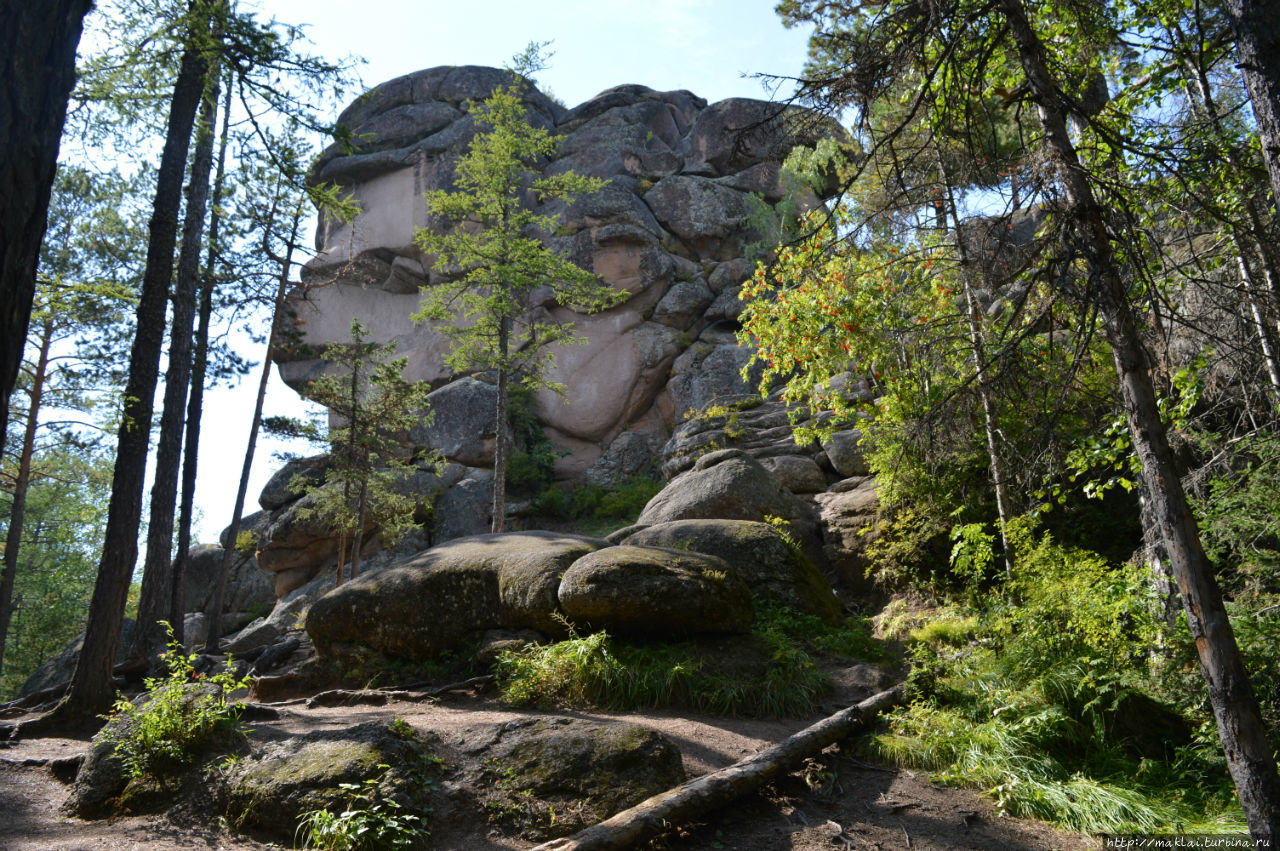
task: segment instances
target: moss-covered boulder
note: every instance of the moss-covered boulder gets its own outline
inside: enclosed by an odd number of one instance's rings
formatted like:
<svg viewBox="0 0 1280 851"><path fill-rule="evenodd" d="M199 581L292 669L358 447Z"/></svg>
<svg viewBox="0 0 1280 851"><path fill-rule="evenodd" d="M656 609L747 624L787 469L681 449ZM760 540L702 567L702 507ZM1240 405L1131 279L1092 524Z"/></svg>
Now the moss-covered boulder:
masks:
<svg viewBox="0 0 1280 851"><path fill-rule="evenodd" d="M766 523L737 520L680 520L655 525L632 534L622 542L627 545L672 548L717 556L730 565L732 571L743 579L758 602L778 604L806 613L816 615L831 623L839 622L842 610L830 585L810 559L777 529Z"/></svg>
<svg viewBox="0 0 1280 851"><path fill-rule="evenodd" d="M585 802L600 820L684 781L685 777L680 750L670 738L656 730L629 723L555 717L507 723L496 730L497 741L482 752L487 782L518 795L528 793L547 802Z"/></svg>
<svg viewBox="0 0 1280 851"><path fill-rule="evenodd" d="M603 549L580 558L565 572L558 591L560 605L567 617L580 626L622 634L675 638L704 634L749 633L755 615L749 587L722 558L686 550L623 545Z"/></svg>
<svg viewBox="0 0 1280 851"><path fill-rule="evenodd" d="M317 731L270 745L251 757L239 761L224 771L223 792L228 819L237 827L253 828L291 839L304 813L320 809L342 809L349 797L340 784L361 785L370 780L377 781L377 796L391 800L412 812L427 810L439 767L433 760L432 739L401 726L372 721L342 730Z"/></svg>
<svg viewBox="0 0 1280 851"><path fill-rule="evenodd" d="M182 734L188 738L168 753L153 740L153 763L145 768L142 776L132 777L120 749L121 743L140 737L140 725L155 722L146 718L154 700L177 700L172 714L194 719L204 711L200 707L215 699L219 692L213 685L188 687L181 695L157 698L151 693L145 693L134 700L140 714L115 714L94 738L92 747L77 771L71 792L62 809L69 814L86 819L111 817L123 811L149 812L162 810L172 803L176 790L184 786L190 774L198 773L203 765L231 754L245 753L248 747L240 727L232 721L203 728L193 723L182 725Z"/></svg>
<svg viewBox="0 0 1280 851"><path fill-rule="evenodd" d="M607 544L599 540L547 532L519 532L473 536L447 542L377 573L365 575L323 596L311 606L305 626L320 655L341 659L358 656L363 648L396 658L420 659L471 646L486 630L498 628L529 628L553 635L564 631L554 616L560 612L557 595L561 576L575 560Z"/></svg>

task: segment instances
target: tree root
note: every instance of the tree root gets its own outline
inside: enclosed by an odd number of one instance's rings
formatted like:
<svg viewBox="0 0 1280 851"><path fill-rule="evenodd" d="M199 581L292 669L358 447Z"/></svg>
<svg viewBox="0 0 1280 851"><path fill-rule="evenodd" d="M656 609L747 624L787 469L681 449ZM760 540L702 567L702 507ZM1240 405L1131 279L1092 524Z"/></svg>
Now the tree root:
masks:
<svg viewBox="0 0 1280 851"><path fill-rule="evenodd" d="M393 701L414 703L427 701L454 691L480 690L492 683L494 675L483 675L425 691L414 691L408 690L426 683L416 683L397 688L379 689L334 689L320 692L310 697L260 704L265 707L275 707L305 704L308 708L363 705L382 706Z"/></svg>

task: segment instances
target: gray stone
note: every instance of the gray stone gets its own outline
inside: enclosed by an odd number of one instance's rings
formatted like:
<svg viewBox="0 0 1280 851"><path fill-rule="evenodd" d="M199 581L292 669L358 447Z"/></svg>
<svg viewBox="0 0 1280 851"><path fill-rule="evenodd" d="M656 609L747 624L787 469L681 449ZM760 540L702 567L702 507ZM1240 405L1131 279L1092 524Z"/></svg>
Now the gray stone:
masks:
<svg viewBox="0 0 1280 851"><path fill-rule="evenodd" d="M273 474L264 487L258 498L259 505L267 512L273 511L299 499L309 486L316 486L323 481L329 458L328 454L293 459Z"/></svg>
<svg viewBox="0 0 1280 851"><path fill-rule="evenodd" d="M603 541L546 532L513 532L453 540L373 574L364 575L324 595L312 605L305 621L308 633L320 654L341 658L362 646L394 658L427 659L447 650L461 649L476 640L484 630L498 628L530 628L555 635L564 631L555 617L560 611L556 595L561 573L575 560L603 545Z"/></svg>
<svg viewBox="0 0 1280 851"><path fill-rule="evenodd" d="M861 434L856 428L835 433L821 445L834 469L842 476L865 476L870 472L859 444Z"/></svg>
<svg viewBox="0 0 1280 851"><path fill-rule="evenodd" d="M879 504L875 481L871 476L849 478L837 483L827 492L814 496L823 543L823 554L826 562L845 585L857 589L867 588L868 584L866 573L868 563L865 557L865 549L875 538L868 532L875 522Z"/></svg>
<svg viewBox="0 0 1280 851"><path fill-rule="evenodd" d="M301 647L301 642L297 636L286 636L281 640L265 648L257 657L250 672L251 676L262 676L282 664Z"/></svg>
<svg viewBox="0 0 1280 851"><path fill-rule="evenodd" d="M259 615L269 612L276 602L272 579L259 568L256 558L251 554L235 553L232 558L224 595L224 614L255 612ZM185 607L187 612L211 612L226 551L221 546L200 545L191 549L184 574L185 586Z"/></svg>
<svg viewBox="0 0 1280 851"><path fill-rule="evenodd" d="M410 430L409 439L416 447L436 449L449 460L463 465L476 467L492 465L495 440L495 416L497 397L497 387L467 376L452 382L427 395L433 420L428 424L419 423Z"/></svg>
<svg viewBox="0 0 1280 851"><path fill-rule="evenodd" d="M743 226L748 210L748 204L743 194L705 178L679 175L663 178L645 195L644 200L660 223L679 238L700 257L736 256L745 244L759 238L760 234L745 231Z"/></svg>
<svg viewBox="0 0 1280 851"><path fill-rule="evenodd" d="M715 459L719 463L686 472L675 478L648 503L637 522L651 525L668 521L691 519L723 519L765 521L767 516L777 516L792 523L800 538L814 532L814 518L805 503L785 489L758 461L748 455L739 454Z"/></svg>
<svg viewBox="0 0 1280 851"><path fill-rule="evenodd" d="M244 655L276 643L281 638L281 631L265 618L260 618L223 643L223 649L230 654Z"/></svg>
<svg viewBox="0 0 1280 851"><path fill-rule="evenodd" d="M726 287L719 292L704 313L704 317L708 322L726 321L737 322L747 304L739 298L739 289L732 287Z"/></svg>
<svg viewBox="0 0 1280 851"><path fill-rule="evenodd" d="M501 726L497 740L481 754L503 768L503 784L551 802L585 801L599 820L680 784L685 777L680 750L667 735L632 723L555 716L517 720Z"/></svg>
<svg viewBox="0 0 1280 851"><path fill-rule="evenodd" d="M40 665L24 682L15 696L20 698L45 690L64 687L70 683L83 645L84 635L82 634L65 646L57 655ZM125 618L122 623L121 636L114 664L124 663L135 636L136 622L131 618Z"/></svg>
<svg viewBox="0 0 1280 851"><path fill-rule="evenodd" d="M699 277L693 281L680 282L673 286L656 306L652 318L659 323L683 330L689 328L702 314L714 297L705 280Z"/></svg>
<svg viewBox="0 0 1280 851"><path fill-rule="evenodd" d="M713 292L719 294L727 289L737 292L746 281L751 278L755 268L754 264L744 258L738 258L719 263L708 278L708 284Z"/></svg>
<svg viewBox="0 0 1280 851"><path fill-rule="evenodd" d="M840 607L830 585L811 561L770 524L736 520L682 520L657 524L636 532L622 541L623 545L667 548L718 556L744 581L757 601L781 605L835 622L840 618Z"/></svg>
<svg viewBox="0 0 1280 851"><path fill-rule="evenodd" d="M545 643L547 637L537 630L525 629L492 629L484 632L476 651L476 660L482 665L493 665L504 652L521 650L528 647Z"/></svg>
<svg viewBox="0 0 1280 851"><path fill-rule="evenodd" d="M560 350L551 378L566 387L566 399L539 393L534 414L561 456L554 467L558 480L578 479L590 469L614 476L616 457L595 468L619 435L641 426L651 434L672 431L687 411L755 394L755 387L736 378L745 354L729 334L741 308L732 295L753 269L743 257L747 245L768 243L776 236L755 194L773 200L791 192L782 185L780 165L793 144L840 132L832 123L802 127L803 111L740 98L712 106L686 91L659 92L641 85L610 88L570 111L557 107L530 85L521 94L533 124L553 130L561 143L558 151L536 166L546 176L572 169L609 179L605 187L570 204L550 201L536 209L564 217L542 238L554 249L630 298L608 311L584 317L557 303L549 286L532 294L524 321L573 322L588 345ZM319 254L303 271L303 280L334 282L295 297L293 327L311 348L345 339L353 315L374 329L375 342L395 341L408 360L406 377L444 388L458 378L444 360L451 343L440 329L408 319L417 306L419 287L447 281L457 270L432 269L413 242L416 227L435 226L422 193L455 186L457 161L478 129L472 104L512 78L501 69L460 66L422 70L377 86L342 112L339 123L357 136L355 152L331 146L316 163L312 179L339 182L363 207L354 224L325 216L317 232ZM493 425L472 422L487 405L438 401L436 435L417 429L415 440L444 445L449 459L475 468L492 464ZM263 562L282 594L306 582L332 559L331 544L285 524ZM487 529L474 476L449 490L436 510L441 538ZM282 353L281 375L298 387L325 368L301 347ZM693 347L697 352L672 373L672 361ZM708 338L706 323L723 325Z"/></svg>
<svg viewBox="0 0 1280 851"><path fill-rule="evenodd" d="M760 458L761 463L782 485L793 493L798 494L824 492L827 488L827 481L819 466L811 457L794 455L779 455Z"/></svg>
<svg viewBox="0 0 1280 851"><path fill-rule="evenodd" d="M492 507L492 473L488 471L472 470L461 480L444 491L436 502L433 535L433 540L439 543L484 533L491 529Z"/></svg>
<svg viewBox="0 0 1280 851"><path fill-rule="evenodd" d="M611 486L633 478L650 474L655 471L661 444L661 437L649 431L631 430L619 435L597 461L587 470L585 477L587 481L604 486Z"/></svg>
<svg viewBox="0 0 1280 851"><path fill-rule="evenodd" d="M700 112L686 141L684 151L687 159L686 172L705 164L717 175L730 175L769 160L781 162L796 144L811 146L821 137L834 136L843 141L850 138L834 121L800 109L772 102L743 98L731 98L712 104Z"/></svg>
<svg viewBox="0 0 1280 851"><path fill-rule="evenodd" d="M433 755L429 745L435 738L422 732L410 737L384 723L371 722L340 730L317 730L280 742L270 743L261 751L238 761L221 773L227 813L233 823L292 838L301 816L308 811L346 804L346 793L339 784L360 784L377 779L379 794L415 811L429 807L434 783L422 783L419 774L426 758Z"/></svg>
<svg viewBox="0 0 1280 851"><path fill-rule="evenodd" d="M436 102L406 104L392 108L358 125L353 132L355 147L353 153L370 153L409 146L414 142L443 130L462 116L462 112L447 103Z"/></svg>
<svg viewBox="0 0 1280 851"><path fill-rule="evenodd" d="M727 563L718 557L683 550L621 545L596 551L575 561L565 572L559 586L558 599L566 617L579 626L614 633L670 638L707 634L749 633L754 616L750 590Z"/></svg>
<svg viewBox="0 0 1280 851"><path fill-rule="evenodd" d="M727 405L758 398L758 377L762 372L762 365L757 364L751 368L747 382L742 379L742 368L749 366L751 350L739 346L733 335L708 329L696 343L675 359L667 387L674 405L674 413L677 421L684 419L693 412L703 411L715 405Z"/></svg>
<svg viewBox="0 0 1280 851"><path fill-rule="evenodd" d="M338 535L333 528L314 517L304 517L303 513L315 506L315 495L308 494L273 517L272 521L258 541L258 563L260 568L272 576L275 596L280 597L309 581L327 563L337 561ZM366 533L373 528L370 522Z"/></svg>

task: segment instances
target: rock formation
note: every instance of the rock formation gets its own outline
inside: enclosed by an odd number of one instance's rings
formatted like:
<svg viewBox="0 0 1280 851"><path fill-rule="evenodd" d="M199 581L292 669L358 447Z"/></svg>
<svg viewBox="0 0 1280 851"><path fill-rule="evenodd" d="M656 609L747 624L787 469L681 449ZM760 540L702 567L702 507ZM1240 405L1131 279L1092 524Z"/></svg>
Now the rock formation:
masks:
<svg viewBox="0 0 1280 851"><path fill-rule="evenodd" d="M560 227L544 239L630 298L603 313L582 316L543 298L534 308L557 321L574 321L586 344L558 349L552 379L566 387L565 398L544 391L533 400L533 416L557 452L556 477L606 484L651 471L675 480L642 517L644 526L688 518L760 521L771 515L785 518L811 560L826 567L826 538L818 496L843 477L865 473L852 431L824 445L796 446L783 404L765 399L740 375L751 354L737 343L738 289L777 238L786 213L822 203L813 189L787 183L780 165L792 147L843 131L800 110L745 98L710 104L686 91L659 92L637 85L617 86L572 109L563 109L526 82L522 90L529 119L560 137L558 153L542 167L549 174L568 169L609 181L603 189L568 205L558 201L542 210L560 215ZM280 364L282 377L297 389L327 366L313 355L325 344L345 339L353 314L409 358L406 378L431 382L434 420L405 436L412 449L437 448L449 462L440 474L424 470L404 482L432 521L411 550L487 531L493 447L493 388L484 375L455 375L443 364L449 343L440 330L411 322L422 289L444 280L413 243L415 229L433 225L423 193L453 186L455 164L477 132L470 105L516 80L508 71L470 66L428 69L379 85L353 103L339 118L353 144L328 148L314 166L313 180L337 184L359 202L363 212L350 223L322 220L317 235L318 256L304 269L303 284L292 296L292 324L298 340ZM320 476L324 457L293 462L273 478L259 499L264 512L252 518L259 567L270 575L285 612L269 625L282 630L324 590L311 581L336 560L333 534L297 518L298 500L288 486L295 475ZM547 627L490 616L474 628ZM367 556L379 545L371 534Z"/></svg>
<svg viewBox="0 0 1280 851"><path fill-rule="evenodd" d="M839 130L798 109L738 97L710 105L688 91L660 92L637 85L617 86L570 110L523 84L529 119L560 137L560 149L543 168L549 175L566 169L609 180L604 189L567 205L556 200L541 209L560 216L560 226L547 242L630 297L606 312L584 317L545 299L533 308L558 321L573 320L586 344L558 349L552 378L568 390L564 399L546 390L535 399L535 417L560 455L556 477L613 481L652 469L664 443L686 416L719 401L747 399L755 393L737 374L747 358L733 335L740 306L736 290L778 236L780 200L802 209L821 203L811 189L786 184L780 165L792 147ZM423 288L444 280L413 243L415 229L433 225L423 193L453 186L455 163L477 132L470 105L517 78L499 69L466 66L432 68L383 83L359 98L338 118L355 145L329 147L313 168L315 182L335 183L359 202L363 211L351 224L323 220L317 234L318 255L306 268L292 302L293 327L302 342L280 365L284 381L299 389L326 366L312 356L325 343L345 340L352 316L361 317L381 342L394 340L409 362L405 377L432 383L435 423L408 436L414 446L439 448L455 467L444 484L446 509L435 514L447 524L469 517L472 523L443 529L437 540L484 531L484 504L467 493L487 489L494 434L484 377L457 377L443 363L449 342L439 330L411 322ZM276 588L281 595L306 580L296 561L315 561L298 538L317 536L286 522L266 535L263 569L291 572ZM287 550L288 557L277 560L271 549Z"/></svg>

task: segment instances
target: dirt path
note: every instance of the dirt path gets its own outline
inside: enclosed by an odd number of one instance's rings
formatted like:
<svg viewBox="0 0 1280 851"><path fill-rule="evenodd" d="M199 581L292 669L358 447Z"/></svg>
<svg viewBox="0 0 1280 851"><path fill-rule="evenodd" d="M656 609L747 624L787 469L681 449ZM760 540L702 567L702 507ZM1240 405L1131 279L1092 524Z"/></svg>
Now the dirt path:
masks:
<svg viewBox="0 0 1280 851"><path fill-rule="evenodd" d="M1078 849L1098 847L1090 838L1056 831L1041 824L998 817L987 802L971 792L932 785L922 774L873 766L829 750L821 760L699 824L685 825L667 840L670 849L889 849ZM69 790L50 772L50 762L87 750L88 742L72 739L23 740L0 750L0 851L100 851L104 849L261 849L276 847L221 830L213 813L191 813L166 816L122 816L109 821L88 822L63 816L59 809ZM378 707L316 708L285 706L277 720L252 722L254 746L318 729L339 729L365 721L401 717L417 728L465 738L469 729L541 713L507 709L493 700L460 697L433 704L395 703ZM679 744L690 777L720 768L796 732L812 720L770 721L689 716L672 713L608 713L568 711L556 714L590 718L627 720L662 730ZM447 849L525 849L535 843L477 824L436 824L437 847Z"/></svg>

